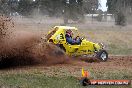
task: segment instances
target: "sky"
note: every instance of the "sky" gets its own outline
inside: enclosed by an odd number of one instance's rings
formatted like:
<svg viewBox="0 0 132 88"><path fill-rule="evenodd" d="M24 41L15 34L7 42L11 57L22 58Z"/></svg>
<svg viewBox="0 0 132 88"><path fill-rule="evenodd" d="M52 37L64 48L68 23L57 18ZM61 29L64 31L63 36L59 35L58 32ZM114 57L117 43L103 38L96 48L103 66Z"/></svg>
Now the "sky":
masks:
<svg viewBox="0 0 132 88"><path fill-rule="evenodd" d="M107 11L107 9L106 4L107 0L100 0L101 7L99 8L102 9L103 11Z"/></svg>

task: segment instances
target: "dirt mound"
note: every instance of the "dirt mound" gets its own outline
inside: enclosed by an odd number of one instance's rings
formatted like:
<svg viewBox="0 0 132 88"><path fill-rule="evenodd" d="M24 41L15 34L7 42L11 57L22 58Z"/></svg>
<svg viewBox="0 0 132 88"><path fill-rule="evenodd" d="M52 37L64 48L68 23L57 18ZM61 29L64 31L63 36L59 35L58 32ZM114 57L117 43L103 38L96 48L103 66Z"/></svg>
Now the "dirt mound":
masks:
<svg viewBox="0 0 132 88"><path fill-rule="evenodd" d="M5 20L9 18L3 17L1 17L0 24L0 32L1 30L0 39L1 39L0 42L0 68L2 68L14 66L28 65L39 64L48 65L55 64L66 63L68 58L68 57L65 56L64 52L54 45L46 43L47 42L43 42L39 39L41 39L41 36L31 32L23 31L15 31L17 30L9 31L11 30L11 26L8 25L8 23L10 20L7 21Z"/></svg>
<svg viewBox="0 0 132 88"><path fill-rule="evenodd" d="M66 61L69 60L69 59L62 50L57 47L57 46L50 44L45 43L41 43L39 44L32 48L34 49L31 50L32 52L33 59L35 56L35 58L39 58L39 62L43 63L47 65L56 64L60 64L68 62ZM38 62L38 59L37 60Z"/></svg>

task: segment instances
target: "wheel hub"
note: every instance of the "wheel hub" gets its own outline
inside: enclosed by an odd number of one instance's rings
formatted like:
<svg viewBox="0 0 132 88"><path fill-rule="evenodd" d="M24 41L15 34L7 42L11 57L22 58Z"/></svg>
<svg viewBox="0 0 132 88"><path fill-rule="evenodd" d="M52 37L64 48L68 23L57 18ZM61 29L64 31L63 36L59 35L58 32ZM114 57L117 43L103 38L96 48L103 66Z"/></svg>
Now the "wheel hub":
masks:
<svg viewBox="0 0 132 88"><path fill-rule="evenodd" d="M107 57L105 52L104 51L101 55L102 60L105 60Z"/></svg>

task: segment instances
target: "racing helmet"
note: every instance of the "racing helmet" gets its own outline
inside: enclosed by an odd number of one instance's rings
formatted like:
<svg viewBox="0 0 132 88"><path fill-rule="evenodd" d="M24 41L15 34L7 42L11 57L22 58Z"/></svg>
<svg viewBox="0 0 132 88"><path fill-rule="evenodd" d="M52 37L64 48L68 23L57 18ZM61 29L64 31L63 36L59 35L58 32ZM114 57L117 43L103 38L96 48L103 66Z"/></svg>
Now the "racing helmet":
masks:
<svg viewBox="0 0 132 88"><path fill-rule="evenodd" d="M66 29L66 34L72 37L73 35L73 34L72 30L68 29L67 31Z"/></svg>

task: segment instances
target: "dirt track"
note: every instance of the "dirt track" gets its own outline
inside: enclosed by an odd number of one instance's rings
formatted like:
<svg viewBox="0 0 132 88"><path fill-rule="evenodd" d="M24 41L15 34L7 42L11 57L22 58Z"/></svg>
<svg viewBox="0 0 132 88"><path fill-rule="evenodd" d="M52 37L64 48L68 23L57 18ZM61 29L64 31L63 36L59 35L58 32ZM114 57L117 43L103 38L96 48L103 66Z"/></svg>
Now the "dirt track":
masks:
<svg viewBox="0 0 132 88"><path fill-rule="evenodd" d="M11 32L10 37L5 38L2 41L0 46L2 50L0 53L2 53L2 55L4 51L4 59L0 64L0 66L4 68L5 67L19 66L23 66L28 65L28 66L20 68L20 69L24 68L25 69L31 65L37 64L41 65L39 68L43 68L44 65L50 65L52 69L52 66L61 67L70 69L75 70L78 68L79 69L81 69L81 67L87 67L87 66L94 69L106 70L119 69L126 69L131 70L132 66L132 56L111 56L107 62L92 62L88 60L87 59L83 61L78 60L74 60L77 58L73 58L71 61L66 55L65 57L64 53L55 46L50 45L46 43L43 43L40 41L41 37L40 37L42 33L41 34L41 30L36 32L36 29L34 28L34 24L28 23L30 24L16 23L13 32ZM36 24L36 26L40 26L39 28L43 27L43 24ZM47 29L44 30L47 31ZM35 67L38 68L37 66ZM33 28L35 29L32 29ZM31 67L32 69L32 66ZM34 66L33 67L34 69Z"/></svg>
<svg viewBox="0 0 132 88"><path fill-rule="evenodd" d="M115 70L120 69L127 69L131 70L132 64L132 56L112 56L108 58L110 59L106 62L94 63L96 64L91 63L89 64L90 66L95 68L98 69L102 69L106 70L115 69Z"/></svg>
<svg viewBox="0 0 132 88"><path fill-rule="evenodd" d="M75 59L73 60L68 63L59 63L46 66L42 64L37 65L25 66L21 66L13 67L1 70L0 73L9 74L9 73L12 74L19 74L24 73L28 74L32 73L35 74L39 72L41 74L43 74L49 76L55 76L59 77L68 76L81 77L81 71L82 67L86 70L90 72L91 79L92 78L96 77L98 78L105 79L103 78L108 78L112 79L113 75L119 75L119 78L117 77L117 79L119 79L120 79L120 77L125 77L125 79L130 79L126 76L131 77L132 69L131 70L132 66L132 56L111 56L107 62L88 62L77 60L77 58L73 58Z"/></svg>

